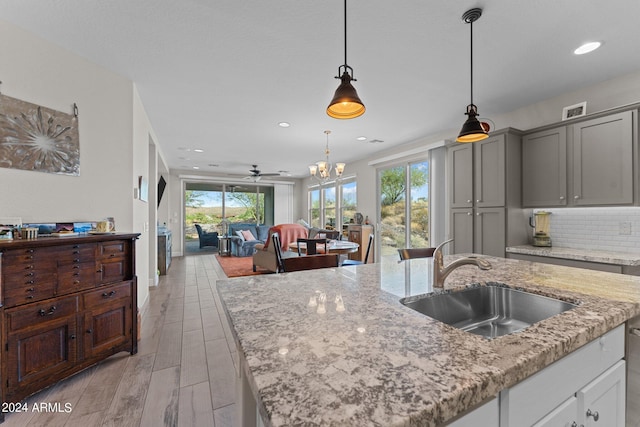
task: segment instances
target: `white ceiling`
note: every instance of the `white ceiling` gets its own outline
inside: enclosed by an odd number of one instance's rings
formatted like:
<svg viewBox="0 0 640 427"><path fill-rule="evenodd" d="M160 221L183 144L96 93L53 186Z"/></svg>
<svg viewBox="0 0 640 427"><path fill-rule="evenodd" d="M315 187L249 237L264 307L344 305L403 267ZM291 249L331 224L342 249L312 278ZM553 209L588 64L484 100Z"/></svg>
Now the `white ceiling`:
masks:
<svg viewBox="0 0 640 427"><path fill-rule="evenodd" d="M330 129L331 160L351 162L397 145L452 129L453 137L465 119L464 112L469 100L469 26L463 23L460 16L471 7L483 7L483 15L474 25L474 100L482 117L496 115L640 69L638 53L640 2L635 0L486 0L479 2L472 0L349 0L348 5L348 61L358 80L354 85L368 110L360 118L344 121L329 118L324 111L340 81L333 79L344 59L343 1L291 0L254 1L240 0L3 0L0 4L0 17L131 79L136 84L170 169L189 169L199 165L200 171L244 174L256 163L263 172L290 171L295 177L308 174L307 165L324 157L325 129ZM584 41L601 40L604 46L589 55L575 56L571 52ZM292 123L286 130L277 125L283 120ZM367 142L356 141L357 136L367 136ZM203 154L186 150L203 149Z"/></svg>

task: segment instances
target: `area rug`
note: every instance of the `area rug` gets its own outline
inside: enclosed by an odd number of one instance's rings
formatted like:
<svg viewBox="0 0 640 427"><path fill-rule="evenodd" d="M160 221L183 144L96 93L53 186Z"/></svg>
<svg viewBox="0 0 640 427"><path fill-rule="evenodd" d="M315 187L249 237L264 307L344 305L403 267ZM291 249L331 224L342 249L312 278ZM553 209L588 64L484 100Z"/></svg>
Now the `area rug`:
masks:
<svg viewBox="0 0 640 427"><path fill-rule="evenodd" d="M253 257L237 257L233 256L229 257L222 257L218 255L215 255L217 260L227 277L237 277L255 275L271 273L269 271L258 267L256 272L253 272Z"/></svg>

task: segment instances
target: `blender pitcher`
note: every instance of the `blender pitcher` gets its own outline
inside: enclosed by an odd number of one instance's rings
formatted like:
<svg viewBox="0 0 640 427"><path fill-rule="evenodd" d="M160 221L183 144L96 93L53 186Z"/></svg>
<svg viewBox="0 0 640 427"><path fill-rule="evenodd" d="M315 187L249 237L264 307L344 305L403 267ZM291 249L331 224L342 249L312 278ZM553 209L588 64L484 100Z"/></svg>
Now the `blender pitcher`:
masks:
<svg viewBox="0 0 640 427"><path fill-rule="evenodd" d="M533 242L533 246L544 247L551 247L550 228L550 216L551 212L539 211L533 214L530 218L530 226L534 229Z"/></svg>

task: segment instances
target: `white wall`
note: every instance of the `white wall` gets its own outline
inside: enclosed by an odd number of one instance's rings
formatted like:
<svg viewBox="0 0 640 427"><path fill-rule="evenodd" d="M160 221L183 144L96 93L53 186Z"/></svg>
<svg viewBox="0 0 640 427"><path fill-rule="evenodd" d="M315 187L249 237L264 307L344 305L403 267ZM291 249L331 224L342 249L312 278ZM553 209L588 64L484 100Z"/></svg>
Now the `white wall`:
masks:
<svg viewBox="0 0 640 427"><path fill-rule="evenodd" d="M19 216L25 222L57 222L98 220L108 216L115 217L117 230L124 232L141 232L145 214L133 202L134 177L147 167L142 147L137 147L138 138L134 136L134 120L138 130L138 118L134 118L134 89L131 81L104 69L49 42L10 24L0 21L0 60L1 91L5 95L57 110L70 113L73 103L77 103L79 109L80 177L69 176L0 168L0 216ZM136 266L139 279L138 300L141 305L147 298L147 269ZM148 257L146 244L137 245L137 263L145 264ZM138 112L142 110L141 105L135 105ZM144 147L149 143L145 134Z"/></svg>

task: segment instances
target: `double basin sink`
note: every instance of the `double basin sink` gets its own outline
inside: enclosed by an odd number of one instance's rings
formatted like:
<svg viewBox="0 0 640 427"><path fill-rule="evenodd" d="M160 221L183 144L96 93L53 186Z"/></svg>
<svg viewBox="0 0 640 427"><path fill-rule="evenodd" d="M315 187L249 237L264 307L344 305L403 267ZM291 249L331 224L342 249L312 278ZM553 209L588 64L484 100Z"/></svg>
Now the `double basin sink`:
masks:
<svg viewBox="0 0 640 427"><path fill-rule="evenodd" d="M571 303L498 285L489 285L468 288L461 291L438 294L432 294L417 298L404 298L400 300L402 304L422 314L462 330L489 338L493 338L513 333L546 319L576 307L576 305Z"/></svg>

